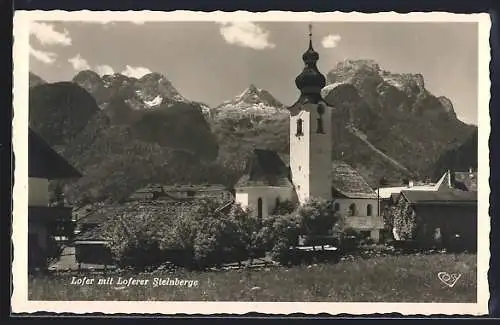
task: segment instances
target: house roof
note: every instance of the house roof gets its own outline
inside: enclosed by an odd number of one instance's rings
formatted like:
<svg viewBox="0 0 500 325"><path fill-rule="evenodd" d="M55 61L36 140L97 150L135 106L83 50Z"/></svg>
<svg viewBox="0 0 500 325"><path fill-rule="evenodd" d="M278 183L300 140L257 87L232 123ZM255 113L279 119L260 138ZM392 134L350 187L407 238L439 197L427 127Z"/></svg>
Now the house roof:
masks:
<svg viewBox="0 0 500 325"><path fill-rule="evenodd" d="M348 164L342 161L333 161L332 176L332 186L336 192L341 195L348 198L378 198L376 193L359 173L358 171L353 168Z"/></svg>
<svg viewBox="0 0 500 325"><path fill-rule="evenodd" d="M106 235L105 228L109 226L111 222L116 222L116 217L125 216L136 218L138 223L144 222L144 218L154 218L161 217L163 222L167 224L174 222L175 217L183 213L189 212L196 206L193 201L134 201L123 204L103 205L99 205L85 216L76 221L78 225L92 224L93 227L83 231L75 236L75 241L85 242L86 241L104 241L109 240ZM219 210L227 209L235 201L232 199L222 203Z"/></svg>
<svg viewBox="0 0 500 325"><path fill-rule="evenodd" d="M274 151L262 149L254 149L253 153L248 159L244 175L239 180L234 187L266 186L287 187L292 187L289 175L289 169L280 157L278 153Z"/></svg>
<svg viewBox="0 0 500 325"><path fill-rule="evenodd" d="M424 184L416 184L412 186L409 185L392 187L381 187L377 189L379 197L382 199L390 199L393 194L397 194L404 190L417 191L438 191L440 187L444 182L447 176L446 172L436 183Z"/></svg>
<svg viewBox="0 0 500 325"><path fill-rule="evenodd" d="M378 189L379 197L382 199L386 199L390 198L392 194L396 194L401 193L401 191L409 190L410 191L437 191L438 189L437 185L431 184L433 185L415 185L411 186L387 187L382 187Z"/></svg>
<svg viewBox="0 0 500 325"><path fill-rule="evenodd" d="M77 178L83 176L60 155L45 142L45 140L30 128L29 131L28 149L29 177L34 177L52 179Z"/></svg>
<svg viewBox="0 0 500 325"><path fill-rule="evenodd" d="M222 193L230 194L230 192L224 185L216 184L183 185L171 185L149 184L148 185L136 191L129 196L129 199L155 199L188 200L193 198L187 198L182 196L182 193L189 192L195 192L204 196L218 196Z"/></svg>
<svg viewBox="0 0 500 325"><path fill-rule="evenodd" d="M137 218L137 222L141 222L142 218L147 217L156 217L160 216L165 219L165 222L171 222L174 216L182 212L188 211L193 205L180 203L176 201L135 201L122 204L99 205L77 220L78 225L90 224L95 226L87 230L81 232L75 236L75 241L86 241L107 240L104 229L111 222L117 217L127 215Z"/></svg>
<svg viewBox="0 0 500 325"><path fill-rule="evenodd" d="M401 192L402 196L404 196L410 203L415 204L438 204L449 203L453 204L466 203L470 203L472 204L477 203L477 192L472 192L464 191L453 189L445 189L447 190L433 191L418 191L406 190Z"/></svg>
<svg viewBox="0 0 500 325"><path fill-rule="evenodd" d="M459 189L467 191L477 191L477 172L454 172L454 182L453 186Z"/></svg>

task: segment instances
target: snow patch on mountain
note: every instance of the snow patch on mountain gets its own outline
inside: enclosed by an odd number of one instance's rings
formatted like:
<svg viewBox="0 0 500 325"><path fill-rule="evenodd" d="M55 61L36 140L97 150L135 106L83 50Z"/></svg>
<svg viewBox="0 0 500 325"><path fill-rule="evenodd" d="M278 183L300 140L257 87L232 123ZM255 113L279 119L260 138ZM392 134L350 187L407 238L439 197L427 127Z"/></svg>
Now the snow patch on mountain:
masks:
<svg viewBox="0 0 500 325"><path fill-rule="evenodd" d="M158 95L155 98L150 101L144 101L144 103L147 107L151 108L152 107L159 106L162 102L163 99L162 96Z"/></svg>

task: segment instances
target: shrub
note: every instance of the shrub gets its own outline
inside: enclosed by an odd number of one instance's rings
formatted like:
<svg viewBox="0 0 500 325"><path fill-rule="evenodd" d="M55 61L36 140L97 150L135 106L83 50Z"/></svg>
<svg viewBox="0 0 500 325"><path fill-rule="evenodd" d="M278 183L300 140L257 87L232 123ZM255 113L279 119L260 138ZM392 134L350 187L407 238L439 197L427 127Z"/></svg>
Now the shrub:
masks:
<svg viewBox="0 0 500 325"><path fill-rule="evenodd" d="M298 237L301 231L301 221L295 213L282 215L274 216L271 220L270 218L266 220L266 225L262 230L265 234L267 240L266 245L270 250L272 259L282 264L288 264L290 256L289 255L289 247L297 245Z"/></svg>
<svg viewBox="0 0 500 325"><path fill-rule="evenodd" d="M284 200L286 201L281 201L277 203L271 214L274 215L283 215L291 213L297 208L297 204L289 200Z"/></svg>
<svg viewBox="0 0 500 325"><path fill-rule="evenodd" d="M238 203L221 210L224 202L215 200L200 202L184 216L179 216L174 223L173 230L173 235L170 248L184 251L183 257L179 262L186 266L202 269L211 266L216 266L226 262L243 260L254 255L258 247L257 234L260 227L260 221L251 215L249 210L242 209Z"/></svg>
<svg viewBox="0 0 500 325"><path fill-rule="evenodd" d="M344 227L343 218L338 214L334 213L332 202L320 199L312 199L305 204L299 207L294 211L290 213L268 217L263 220L263 225L259 234L265 248L271 252L271 257L276 261L282 264L288 264L293 258L290 248L297 245L299 236L304 235L311 237L316 236L331 236L340 238Z"/></svg>

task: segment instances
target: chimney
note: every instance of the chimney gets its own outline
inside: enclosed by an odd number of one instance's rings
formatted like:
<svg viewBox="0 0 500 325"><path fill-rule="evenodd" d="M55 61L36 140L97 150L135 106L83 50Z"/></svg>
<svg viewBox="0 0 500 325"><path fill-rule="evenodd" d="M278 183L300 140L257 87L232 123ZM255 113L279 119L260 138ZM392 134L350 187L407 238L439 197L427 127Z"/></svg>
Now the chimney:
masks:
<svg viewBox="0 0 500 325"><path fill-rule="evenodd" d="M451 171L449 170L447 170L447 178L446 176L448 185L449 189L450 188L452 187L451 176Z"/></svg>
<svg viewBox="0 0 500 325"><path fill-rule="evenodd" d="M415 185L414 184L413 180L410 180L408 183L408 187L411 188Z"/></svg>

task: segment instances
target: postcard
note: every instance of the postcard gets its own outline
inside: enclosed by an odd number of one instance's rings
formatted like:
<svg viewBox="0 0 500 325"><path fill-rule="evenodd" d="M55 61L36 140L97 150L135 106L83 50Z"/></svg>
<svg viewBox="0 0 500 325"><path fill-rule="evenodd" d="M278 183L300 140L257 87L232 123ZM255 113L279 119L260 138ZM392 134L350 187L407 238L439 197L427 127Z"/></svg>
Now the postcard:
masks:
<svg viewBox="0 0 500 325"><path fill-rule="evenodd" d="M14 313L52 312L126 314L243 314L251 312L287 315L295 313L364 315L396 312L406 315L487 315L490 219L489 210L489 103L490 19L488 14L408 13L220 12L168 12L16 11L14 17L13 147L15 158L13 201L13 276L12 309Z"/></svg>

